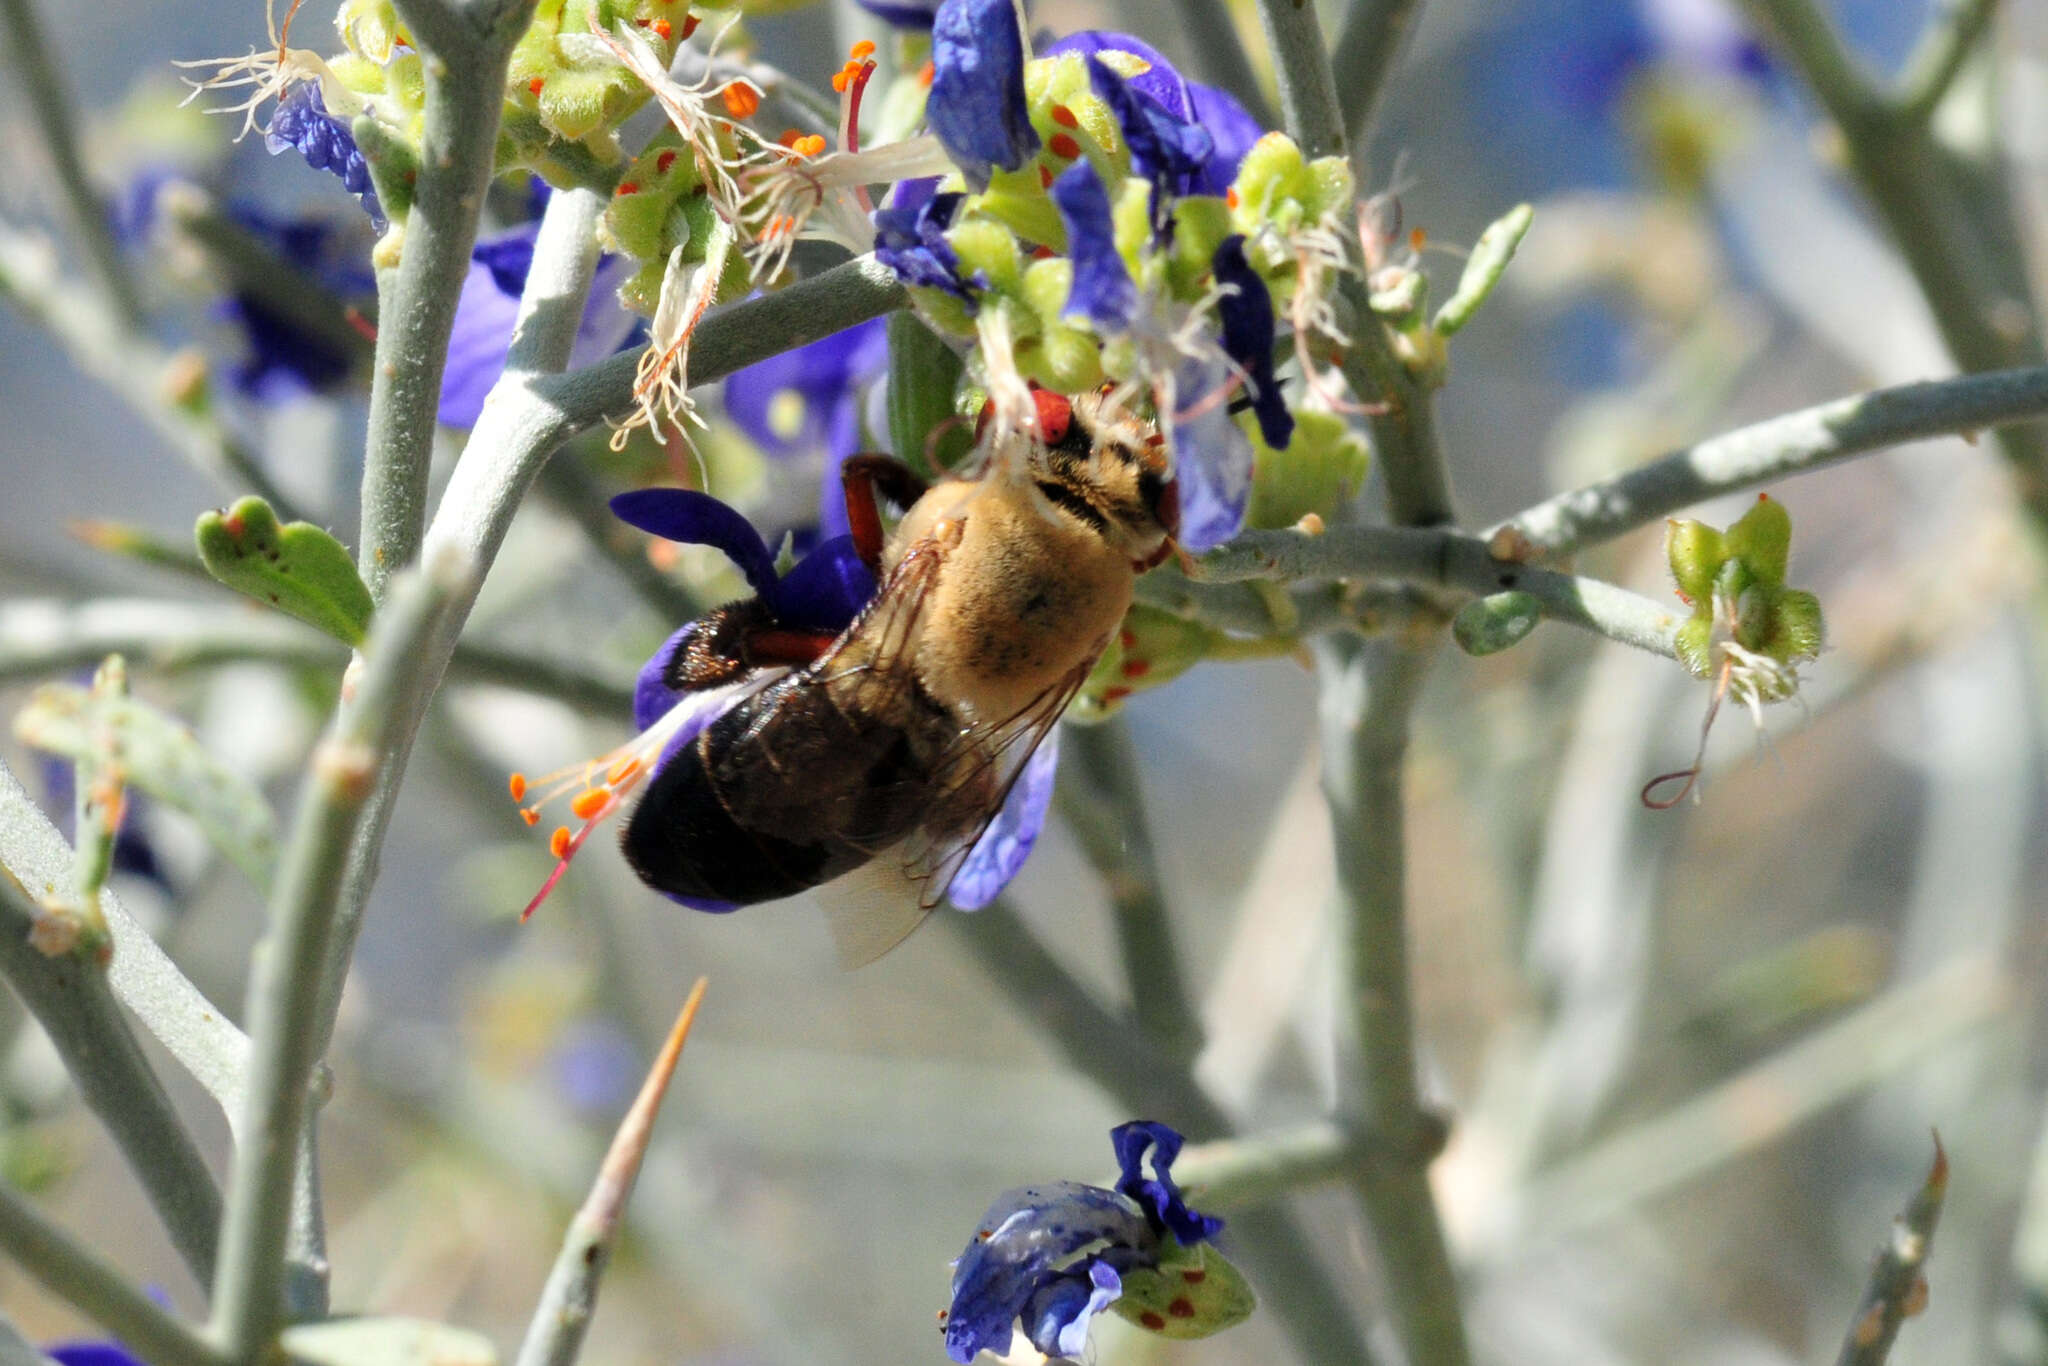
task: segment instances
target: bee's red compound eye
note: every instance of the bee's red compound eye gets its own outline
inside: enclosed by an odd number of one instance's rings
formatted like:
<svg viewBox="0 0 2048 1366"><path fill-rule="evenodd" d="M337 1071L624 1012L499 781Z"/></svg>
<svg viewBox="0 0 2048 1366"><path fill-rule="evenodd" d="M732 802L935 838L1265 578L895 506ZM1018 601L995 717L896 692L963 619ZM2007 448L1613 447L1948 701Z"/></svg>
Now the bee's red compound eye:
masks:
<svg viewBox="0 0 2048 1366"><path fill-rule="evenodd" d="M1045 389L1036 389L1031 392L1036 406L1039 437L1048 446L1057 446L1066 439L1072 424L1072 405L1066 397Z"/></svg>

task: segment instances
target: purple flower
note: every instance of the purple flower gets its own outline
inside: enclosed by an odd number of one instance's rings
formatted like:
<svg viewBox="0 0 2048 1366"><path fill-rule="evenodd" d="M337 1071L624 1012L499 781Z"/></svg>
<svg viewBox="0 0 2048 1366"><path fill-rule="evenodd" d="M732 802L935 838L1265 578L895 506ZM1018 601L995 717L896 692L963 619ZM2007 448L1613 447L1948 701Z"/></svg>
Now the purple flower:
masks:
<svg viewBox="0 0 2048 1366"><path fill-rule="evenodd" d="M611 499L613 514L639 529L672 541L716 547L736 566L779 625L823 633L843 632L877 591L877 583L846 534L822 541L783 576L775 574L775 557L754 526L740 513L712 496L686 489L634 490ZM1049 807L1057 756L1057 741L1049 736L1021 771L1004 804L954 877L950 895L957 908L974 911L992 901L1023 864L1041 831ZM667 665L697 627L694 621L677 630L647 661L636 679L634 717L637 729L676 724L675 708L688 706L693 712L664 737L655 765L665 762L743 695L729 687L696 693L671 688L666 680ZM728 911L732 905L673 898L700 910Z"/></svg>
<svg viewBox="0 0 2048 1366"><path fill-rule="evenodd" d="M975 190L986 188L993 167L1016 170L1040 150L1040 138L1030 122L1024 83L1024 45L1012 0L942 0L934 15L932 33L933 77L927 103L927 124Z"/></svg>
<svg viewBox="0 0 2048 1366"><path fill-rule="evenodd" d="M520 299L531 263L538 223L528 223L477 241L459 299L444 370L437 420L446 426L473 427L486 397L503 373ZM571 353L571 366L591 364L621 349L635 334L640 320L617 302L616 288L631 270L624 257L607 256L600 262Z"/></svg>
<svg viewBox="0 0 2048 1366"><path fill-rule="evenodd" d="M1242 157L1264 132L1234 97L1220 88L1188 81L1153 47L1126 33L1092 30L1071 34L1046 47L1044 55L1053 56L1069 52L1090 55L1104 51L1127 52L1147 62L1151 69L1126 81L1126 85L1182 124L1205 130L1212 144L1189 183L1176 187L1179 192L1222 196L1234 180ZM1140 174L1150 174L1150 165L1133 162Z"/></svg>
<svg viewBox="0 0 2048 1366"><path fill-rule="evenodd" d="M922 3L891 3L886 0L856 0L861 8L897 28L929 31L933 26L935 12L938 7L938 0L926 0Z"/></svg>
<svg viewBox="0 0 2048 1366"><path fill-rule="evenodd" d="M272 403L336 389L353 374L358 352L325 335L306 331L295 317L276 309L266 298L250 289L237 287L217 306L219 315L239 328L246 342L247 352L230 375L237 390L261 402ZM360 234L324 218L276 219L250 205L233 204L226 213L237 225L264 242L279 259L305 273L339 299L368 299L374 291L374 279L362 254Z"/></svg>
<svg viewBox="0 0 2048 1366"><path fill-rule="evenodd" d="M1219 299L1217 309L1223 332L1223 349L1244 374L1254 412L1267 445L1279 450L1288 446L1295 423L1274 372L1275 319L1269 289L1245 257L1243 234L1233 234L1219 243L1211 262L1217 284L1234 287Z"/></svg>
<svg viewBox="0 0 2048 1366"><path fill-rule="evenodd" d="M1168 1172L1183 1142L1175 1131L1154 1121L1133 1121L1110 1132L1123 1174L1114 1190L1064 1180L1007 1191L992 1204L956 1264L945 1332L947 1352L954 1362L969 1363L979 1351L1006 1353L1019 1320L1034 1347L1050 1356L1075 1357L1084 1349L1089 1321L1121 1296L1124 1278L1135 1270L1158 1267L1169 1235L1184 1248L1214 1237L1223 1224L1188 1208ZM1152 1152L1152 1176L1144 1175L1146 1152Z"/></svg>
<svg viewBox="0 0 2048 1366"><path fill-rule="evenodd" d="M358 199L380 232L386 223L371 180L367 162L344 121L328 112L317 81L294 82L280 95L265 135L265 146L273 154L296 149L314 169L329 170L343 181L344 187Z"/></svg>
<svg viewBox="0 0 2048 1366"><path fill-rule="evenodd" d="M1091 163L1083 159L1056 178L1050 192L1066 229L1073 276L1062 316L1086 316L1098 334L1107 337L1127 331L1139 308L1138 291L1116 246L1110 205L1105 188Z"/></svg>
<svg viewBox="0 0 2048 1366"><path fill-rule="evenodd" d="M732 422L771 457L792 458L822 450L824 456L819 528L826 538L847 533L839 466L861 445L861 392L887 368L887 321L877 318L742 369L727 378L723 391L724 407Z"/></svg>
<svg viewBox="0 0 2048 1366"><path fill-rule="evenodd" d="M62 1366L147 1366L143 1361L117 1342L87 1340L53 1344L42 1349L42 1354Z"/></svg>
<svg viewBox="0 0 2048 1366"><path fill-rule="evenodd" d="M945 233L965 196L959 193L932 194L914 207L890 207L876 210L872 216L877 233L874 251L877 260L892 269L905 286L939 288L973 307L974 299L968 287L986 288L986 279L978 272L972 280L963 280L959 273L959 260Z"/></svg>
<svg viewBox="0 0 2048 1366"><path fill-rule="evenodd" d="M1172 233L1171 198L1189 192L1215 148L1208 131L1171 114L1155 102L1139 93L1119 74L1091 54L1086 57L1092 88L1109 106L1131 149L1133 172L1147 177L1152 183L1151 214L1155 240L1164 240Z"/></svg>
<svg viewBox="0 0 2048 1366"><path fill-rule="evenodd" d="M1230 414L1230 405L1220 397L1231 382L1227 368L1221 360L1209 363L1187 362L1175 376L1178 409L1171 422L1180 515L1179 545L1197 555L1225 542L1242 526L1250 495L1254 463L1250 440Z"/></svg>

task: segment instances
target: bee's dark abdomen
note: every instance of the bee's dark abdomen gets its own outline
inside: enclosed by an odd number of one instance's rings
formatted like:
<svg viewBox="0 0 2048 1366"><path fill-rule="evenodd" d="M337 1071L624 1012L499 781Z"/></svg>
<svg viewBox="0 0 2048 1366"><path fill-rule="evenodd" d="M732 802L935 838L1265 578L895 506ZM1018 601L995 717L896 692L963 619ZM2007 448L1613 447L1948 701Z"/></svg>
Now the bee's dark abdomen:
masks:
<svg viewBox="0 0 2048 1366"><path fill-rule="evenodd" d="M861 860L847 861L848 850L829 842L802 842L745 828L735 821L710 785L696 746L663 764L627 823L622 838L622 851L640 878L656 889L688 897L748 905L794 895L849 870Z"/></svg>

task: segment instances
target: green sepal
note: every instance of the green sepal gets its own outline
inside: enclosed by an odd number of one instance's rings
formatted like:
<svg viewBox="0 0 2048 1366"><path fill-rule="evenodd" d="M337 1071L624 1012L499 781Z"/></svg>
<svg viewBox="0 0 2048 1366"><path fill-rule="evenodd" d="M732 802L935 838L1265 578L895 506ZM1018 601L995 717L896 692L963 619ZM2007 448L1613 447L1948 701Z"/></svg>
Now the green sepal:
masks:
<svg viewBox="0 0 2048 1366"><path fill-rule="evenodd" d="M1452 622L1453 635L1458 645L1469 655L1481 657L1508 649L1532 633L1541 620L1540 604L1533 595L1518 589L1485 596L1469 603L1457 613Z"/></svg>
<svg viewBox="0 0 2048 1366"><path fill-rule="evenodd" d="M277 825L273 811L254 784L217 761L182 722L96 679L93 689L67 683L47 684L37 689L15 719L15 733L26 745L71 759L80 765L78 790L83 798L93 773L117 772L124 781L171 808L189 815L218 849L260 889L268 891L277 859Z"/></svg>
<svg viewBox="0 0 2048 1366"><path fill-rule="evenodd" d="M200 557L210 573L223 584L265 602L355 647L364 641L373 609L373 600L346 548L327 531L303 521L280 525L271 506L261 498L249 495L225 511L209 511L199 517L194 533Z"/></svg>
<svg viewBox="0 0 2048 1366"><path fill-rule="evenodd" d="M1015 295L1022 289L1023 258L1016 236L1001 222L984 218L963 218L945 233L959 260L958 272L962 278L972 279L978 270L988 280L988 292Z"/></svg>
<svg viewBox="0 0 2048 1366"><path fill-rule="evenodd" d="M395 228L407 218L414 199L419 166L419 153L416 145L369 114L362 114L351 121L351 133L364 158L380 205L387 219Z"/></svg>
<svg viewBox="0 0 2048 1366"><path fill-rule="evenodd" d="M336 24L343 41L352 54L380 66L391 59L394 43L411 43L398 18L391 0L344 0L337 11Z"/></svg>
<svg viewBox="0 0 2048 1366"><path fill-rule="evenodd" d="M1728 554L1726 539L1719 530L1692 519L1668 519L1666 545L1667 561L1680 593L1694 606L1710 601L1715 578Z"/></svg>
<svg viewBox="0 0 2048 1366"><path fill-rule="evenodd" d="M592 31L594 25L608 35L620 21L631 24L664 68L675 53L675 38L689 14L684 0L640 0L637 4L605 0L566 0L540 7L512 54L507 77L507 92L514 106L535 112L549 131L570 142L609 132L649 99L649 90Z"/></svg>
<svg viewBox="0 0 2048 1366"><path fill-rule="evenodd" d="M1713 667L1712 636L1713 622L1709 615L1695 615L1680 625L1675 632L1674 641L1675 650L1680 662L1693 676L1704 679L1709 676Z"/></svg>
<svg viewBox="0 0 2048 1366"><path fill-rule="evenodd" d="M1102 722L1115 714L1129 696L1172 682L1207 655L1220 634L1205 626L1144 603L1134 604L1128 611L1120 630L1099 658L1066 714L1066 719L1083 724Z"/></svg>
<svg viewBox="0 0 2048 1366"><path fill-rule="evenodd" d="M1311 513L1328 518L1349 503L1363 485L1370 464L1367 443L1340 416L1305 409L1295 414L1296 424L1290 444L1282 450L1267 446L1254 421L1241 420L1254 451L1254 473L1246 520L1248 526L1261 529L1289 528Z"/></svg>
<svg viewBox="0 0 2048 1366"><path fill-rule="evenodd" d="M1448 338L1469 322L1493 291L1533 221L1533 208L1525 203L1517 206L1484 229L1468 258L1457 288L1433 318L1432 327L1439 336Z"/></svg>
<svg viewBox="0 0 2048 1366"><path fill-rule="evenodd" d="M973 445L971 424L952 420L958 416L957 396L964 367L959 355L939 335L912 313L899 310L890 315L888 323L889 370L887 396L889 434L895 455L928 480L952 466Z"/></svg>
<svg viewBox="0 0 2048 1366"><path fill-rule="evenodd" d="M1185 1249L1169 1234L1164 1236L1159 1266L1135 1268L1122 1274L1122 1294L1110 1305L1122 1318L1163 1337L1180 1340L1204 1338L1247 1320L1256 1308L1256 1297L1245 1277L1212 1245L1204 1243Z"/></svg>
<svg viewBox="0 0 2048 1366"><path fill-rule="evenodd" d="M1783 504L1760 493L1755 504L1726 531L1727 551L1743 561L1755 583L1783 586L1788 571L1792 521Z"/></svg>

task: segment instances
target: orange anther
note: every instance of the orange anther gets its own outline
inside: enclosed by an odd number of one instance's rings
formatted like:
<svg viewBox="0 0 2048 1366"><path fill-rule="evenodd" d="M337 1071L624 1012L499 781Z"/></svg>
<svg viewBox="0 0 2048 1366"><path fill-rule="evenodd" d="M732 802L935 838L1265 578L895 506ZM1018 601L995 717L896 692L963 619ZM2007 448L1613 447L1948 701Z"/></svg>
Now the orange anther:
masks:
<svg viewBox="0 0 2048 1366"><path fill-rule="evenodd" d="M615 787L626 782L641 770L641 760L630 756L615 763L606 773L606 782Z"/></svg>
<svg viewBox="0 0 2048 1366"><path fill-rule="evenodd" d="M931 86L935 73L935 64L930 60L926 60L920 68L917 74L917 79L920 85L927 87Z"/></svg>
<svg viewBox="0 0 2048 1366"><path fill-rule="evenodd" d="M685 19L682 31L682 38L687 39L694 33L701 21L701 17L692 12Z"/></svg>
<svg viewBox="0 0 2048 1366"><path fill-rule="evenodd" d="M826 140L822 135L812 134L799 139L793 148L804 156L815 157L823 155L826 150ZM792 219L791 226L795 226Z"/></svg>
<svg viewBox="0 0 2048 1366"><path fill-rule="evenodd" d="M538 810L533 808L522 808L520 814L525 823L530 827L537 825L539 814Z"/></svg>
<svg viewBox="0 0 2048 1366"><path fill-rule="evenodd" d="M777 139L777 143L786 148L794 148L795 143L803 136L799 129L793 128L786 128Z"/></svg>
<svg viewBox="0 0 2048 1366"><path fill-rule="evenodd" d="M655 32L665 41L672 38L672 27L668 19L657 19L652 26Z"/></svg>
<svg viewBox="0 0 2048 1366"><path fill-rule="evenodd" d="M850 50L850 56L857 60L863 60L872 55L877 49L876 44L870 40L862 39L853 44Z"/></svg>
<svg viewBox="0 0 2048 1366"><path fill-rule="evenodd" d="M740 82L735 82L724 87L722 97L725 108L734 118L748 118L758 110L761 98L759 92L750 85Z"/></svg>
<svg viewBox="0 0 2048 1366"><path fill-rule="evenodd" d="M1052 120L1062 126L1070 129L1078 127L1078 118L1069 107L1062 104L1057 104L1051 109L1050 114Z"/></svg>
<svg viewBox="0 0 2048 1366"><path fill-rule="evenodd" d="M1240 201L1238 192L1234 186L1226 190L1225 199L1227 207L1234 209L1238 207Z"/></svg>
<svg viewBox="0 0 2048 1366"><path fill-rule="evenodd" d="M577 794L571 801L570 808L572 812L578 819L589 820L606 802L611 794L601 789L589 789Z"/></svg>
<svg viewBox="0 0 2048 1366"><path fill-rule="evenodd" d="M845 93L849 83L849 72L843 69L834 74L831 80L832 87L836 93Z"/></svg>
<svg viewBox="0 0 2048 1366"><path fill-rule="evenodd" d="M566 826L557 827L551 836L549 847L551 855L559 860L567 856L572 834Z"/></svg>
<svg viewBox="0 0 2048 1366"><path fill-rule="evenodd" d="M535 77L528 84L528 91L534 96L539 96L545 84L544 79L540 77Z"/></svg>
<svg viewBox="0 0 2048 1366"><path fill-rule="evenodd" d="M1081 154L1081 149L1077 141L1068 134L1062 133L1052 136L1047 145L1053 154L1067 160L1077 159Z"/></svg>
<svg viewBox="0 0 2048 1366"><path fill-rule="evenodd" d="M528 786L528 781L523 773L515 772L509 776L509 789L512 799L516 802L522 801Z"/></svg>

